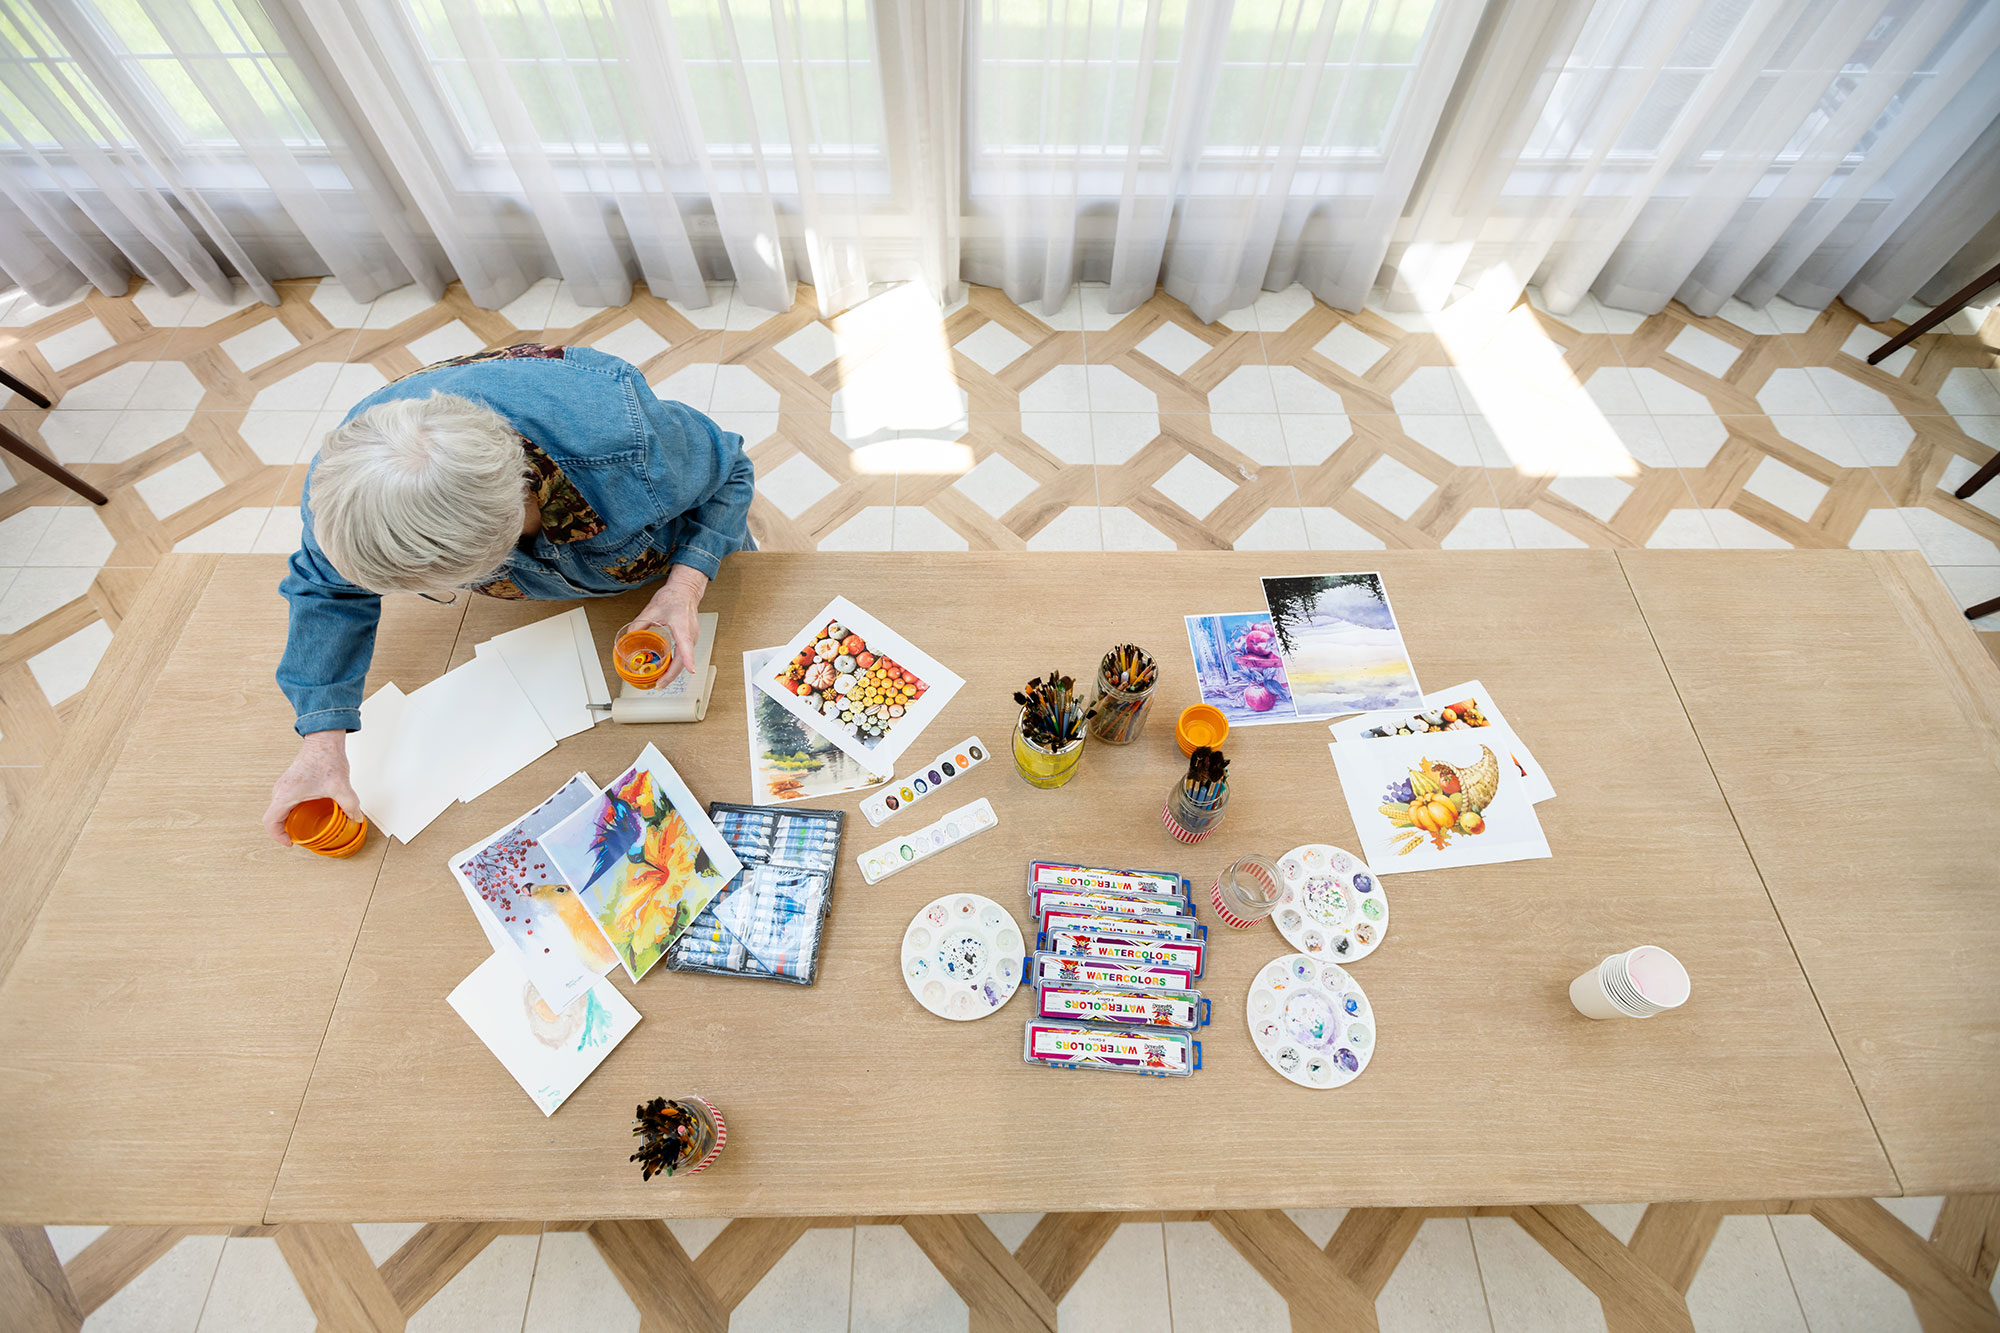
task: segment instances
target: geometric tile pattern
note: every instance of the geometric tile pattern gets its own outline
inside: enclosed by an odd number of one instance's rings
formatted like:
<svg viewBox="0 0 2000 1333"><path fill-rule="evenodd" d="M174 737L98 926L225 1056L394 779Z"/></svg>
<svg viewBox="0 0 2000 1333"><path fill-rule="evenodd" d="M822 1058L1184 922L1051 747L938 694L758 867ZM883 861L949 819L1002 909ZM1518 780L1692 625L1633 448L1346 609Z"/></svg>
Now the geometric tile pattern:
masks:
<svg viewBox="0 0 2000 1333"><path fill-rule="evenodd" d="M0 1232L0 1310L11 1329L197 1328L205 1333L417 1329L998 1329L1561 1329L1968 1330L2000 1328L1993 1295L2000 1249L2000 1198L1760 1203L1039 1215L500 1223L9 1229Z"/></svg>
<svg viewBox="0 0 2000 1333"><path fill-rule="evenodd" d="M2000 316L1954 319L1876 368L1864 356L1903 323L1864 324L1849 308L1728 307L1705 319L1677 304L1648 318L1585 302L1560 320L1526 299L1504 312L1455 307L1436 316L1334 311L1295 286L1206 325L1164 293L1123 316L1106 310L1103 287L1079 286L1061 311L1028 310L983 287L942 314L899 288L824 321L804 287L787 313L761 311L719 284L701 309L639 293L623 307L581 307L560 282L541 282L499 312L477 309L455 285L435 304L414 286L362 303L331 280L279 283L280 305L167 296L141 283L120 299L90 291L56 308L0 296L0 363L59 399L47 413L16 397L0 403L0 419L109 494L109 506L94 508L17 462L0 463L0 828L52 751L105 644L155 559L167 551L290 551L306 462L349 404L381 383L441 357L522 340L592 344L635 361L659 393L688 402L744 436L759 477L750 526L765 549L886 550L1497 548L1537 546L1858 547L1920 549L1962 605L2000 594L2000 484L1965 502L1950 492L2000 444ZM2000 623L1979 626L2000 654Z"/></svg>

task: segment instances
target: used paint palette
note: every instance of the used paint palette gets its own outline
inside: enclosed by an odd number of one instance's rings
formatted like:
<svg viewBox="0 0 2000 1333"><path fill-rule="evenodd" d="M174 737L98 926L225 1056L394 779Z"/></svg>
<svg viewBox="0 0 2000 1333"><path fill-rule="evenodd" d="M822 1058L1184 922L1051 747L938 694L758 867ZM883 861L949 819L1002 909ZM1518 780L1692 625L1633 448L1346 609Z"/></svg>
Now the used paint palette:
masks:
<svg viewBox="0 0 2000 1333"><path fill-rule="evenodd" d="M967 770L985 761L988 753L981 738L973 736L961 742L886 791L872 796L861 803L860 810L873 826L879 826L898 811L916 803L936 790L953 782Z"/></svg>
<svg viewBox="0 0 2000 1333"><path fill-rule="evenodd" d="M1345 1085L1366 1068L1376 1044L1373 1012L1360 986L1338 965L1295 952L1267 963L1255 977L1246 1001L1246 1019L1258 1053L1285 1078L1307 1088L1328 1089Z"/></svg>
<svg viewBox="0 0 2000 1333"><path fill-rule="evenodd" d="M985 1017L1004 1005L1021 983L1026 946L1016 921L1002 905L981 895L960 893L937 898L918 912L907 929L902 944L902 974L911 993L927 1011L947 1019L963 1021Z"/></svg>
<svg viewBox="0 0 2000 1333"><path fill-rule="evenodd" d="M1352 963L1374 951L1387 933L1388 913L1385 889L1366 864L1348 852L1326 844L1304 844L1284 854L1278 862L1284 889L1273 918L1281 934L1296 948L1314 957L1333 958Z"/></svg>

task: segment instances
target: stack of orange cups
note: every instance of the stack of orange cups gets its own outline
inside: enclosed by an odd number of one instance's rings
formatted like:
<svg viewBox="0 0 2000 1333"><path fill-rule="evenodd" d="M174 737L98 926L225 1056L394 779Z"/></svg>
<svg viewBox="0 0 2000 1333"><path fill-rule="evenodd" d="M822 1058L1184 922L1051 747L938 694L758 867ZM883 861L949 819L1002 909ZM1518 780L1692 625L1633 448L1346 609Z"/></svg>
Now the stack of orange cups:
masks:
<svg viewBox="0 0 2000 1333"><path fill-rule="evenodd" d="M366 842L367 820L351 820L332 798L316 798L296 805L287 816L284 827L295 845L323 856L341 858L353 855Z"/></svg>

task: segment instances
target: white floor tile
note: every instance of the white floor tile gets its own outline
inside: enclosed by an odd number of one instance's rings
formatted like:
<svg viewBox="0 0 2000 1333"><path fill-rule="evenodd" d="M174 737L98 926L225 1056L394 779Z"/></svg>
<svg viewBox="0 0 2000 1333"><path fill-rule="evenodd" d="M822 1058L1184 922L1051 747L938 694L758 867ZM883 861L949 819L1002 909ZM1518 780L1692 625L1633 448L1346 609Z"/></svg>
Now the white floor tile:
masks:
<svg viewBox="0 0 2000 1333"><path fill-rule="evenodd" d="M1689 1312L1699 1333L1809 1333L1803 1312L1767 1218L1762 1215L1737 1215L1724 1218L1687 1294Z"/></svg>
<svg viewBox="0 0 2000 1333"><path fill-rule="evenodd" d="M1058 1305L1058 1333L1159 1333L1171 1325L1163 1226L1158 1221L1123 1223Z"/></svg>
<svg viewBox="0 0 2000 1333"><path fill-rule="evenodd" d="M1938 391L1939 402L1953 417L2000 415L2000 372L1992 369L1960 367L1949 371Z"/></svg>
<svg viewBox="0 0 2000 1333"><path fill-rule="evenodd" d="M1855 379L1838 368L1823 366L1808 367L1812 383L1832 411L1844 415L1895 415L1897 410L1893 401L1880 391Z"/></svg>
<svg viewBox="0 0 2000 1333"><path fill-rule="evenodd" d="M1575 505L1600 520L1608 523L1632 493L1632 486L1617 477L1607 476L1567 475L1552 479L1547 488L1548 492Z"/></svg>
<svg viewBox="0 0 2000 1333"><path fill-rule="evenodd" d="M241 370L251 370L299 346L301 341L274 315L219 343L221 349Z"/></svg>
<svg viewBox="0 0 2000 1333"><path fill-rule="evenodd" d="M2000 549L1995 543L1943 515L1928 509L1905 508L1898 511L1930 563L1941 565L2000 565Z"/></svg>
<svg viewBox="0 0 2000 1333"><path fill-rule="evenodd" d="M14 633L87 594L98 573L95 567L46 567L22 570L6 569L0 575L0 634Z"/></svg>
<svg viewBox="0 0 2000 1333"><path fill-rule="evenodd" d="M1817 1219L1802 1215L1781 1215L1768 1219L1811 1333L1919 1333L1920 1327L1912 1304L1902 1288L1832 1234Z"/></svg>
<svg viewBox="0 0 2000 1333"><path fill-rule="evenodd" d="M1977 467L1968 459L1954 456L1949 461L1936 489L1954 500L1960 500L1954 492L1976 473ZM1960 501L2000 518L2000 477L1982 486L1969 497L1965 497ZM1995 419L1982 418L1980 422L1990 422Z"/></svg>
<svg viewBox="0 0 2000 1333"><path fill-rule="evenodd" d="M1403 434L1446 462L1463 467L1504 467L1513 465L1497 435L1488 426L1482 433L1496 457L1484 457L1479 438L1475 436L1473 419L1461 413L1448 414L1414 414L1398 417L1397 424Z"/></svg>
<svg viewBox="0 0 2000 1333"><path fill-rule="evenodd" d="M851 1283L855 1259L853 1228L817 1228L808 1230L733 1311L730 1318L731 1333L845 1333L849 1326Z"/></svg>
<svg viewBox="0 0 2000 1333"><path fill-rule="evenodd" d="M184 362L176 361L130 362L134 368L144 367L145 372L126 407L143 410L194 409L200 406L208 390Z"/></svg>
<svg viewBox="0 0 2000 1333"><path fill-rule="evenodd" d="M722 430L734 432L742 436L744 449L752 449L776 434L782 422L782 414L776 411L768 412L743 411L730 409L719 410L712 408L707 414Z"/></svg>
<svg viewBox="0 0 2000 1333"><path fill-rule="evenodd" d="M541 1238L522 1333L568 1333L572 1330L588 1330L592 1333L637 1333L642 1321L639 1312L586 1232L547 1232Z"/></svg>
<svg viewBox="0 0 2000 1333"><path fill-rule="evenodd" d="M665 1223L689 1257L694 1258L727 1227L731 1219L725 1218L669 1218Z"/></svg>
<svg viewBox="0 0 2000 1333"><path fill-rule="evenodd" d="M179 327L190 309L195 304L198 295L191 287L178 295L170 295L154 283L143 283L131 299L133 305L154 329L169 329Z"/></svg>
<svg viewBox="0 0 2000 1333"><path fill-rule="evenodd" d="M1864 464L1872 467L1893 468L1900 464L1914 436L1914 429L1903 415L1881 416L1849 416L1838 423Z"/></svg>
<svg viewBox="0 0 2000 1333"><path fill-rule="evenodd" d="M514 328L529 334L537 334L548 325L548 316L560 283L555 279L542 279L532 283L518 296L499 309L498 313L505 317Z"/></svg>
<svg viewBox="0 0 2000 1333"><path fill-rule="evenodd" d="M407 349L424 365L430 365L453 358L472 354L486 347L486 340L460 320L453 320L432 331L408 342Z"/></svg>
<svg viewBox="0 0 2000 1333"><path fill-rule="evenodd" d="M344 411L385 385L387 380L380 370L371 364L355 363L342 366L332 381L325 406Z"/></svg>
<svg viewBox="0 0 2000 1333"><path fill-rule="evenodd" d="M1493 1328L1481 1279L1481 1269L1465 1219L1427 1219L1375 1303L1380 1333L1462 1333Z"/></svg>
<svg viewBox="0 0 2000 1333"><path fill-rule="evenodd" d="M223 481L204 455L195 452L137 481L133 487L156 516L166 518L223 488Z"/></svg>
<svg viewBox="0 0 2000 1333"><path fill-rule="evenodd" d="M774 468L760 471L756 478L756 490L788 517L795 518L834 490L837 484L833 477L804 454L799 454Z"/></svg>
<svg viewBox="0 0 2000 1333"><path fill-rule="evenodd" d="M670 300L669 304L698 328L706 330L721 330L727 326L735 287L729 283L706 283L705 287L706 305L694 306L678 300Z"/></svg>
<svg viewBox="0 0 2000 1333"><path fill-rule="evenodd" d="M892 524L891 549L899 551L966 551L969 547L967 539L926 507L905 505L895 507Z"/></svg>
<svg viewBox="0 0 2000 1333"><path fill-rule="evenodd" d="M1420 367L1409 374L1390 396L1397 415L1443 415L1462 414L1467 409L1459 394L1450 369L1445 367ZM1630 410L1644 411L1642 405ZM1621 368L1617 373L1622 376L1626 373ZM1612 373L1602 370L1600 376Z"/></svg>
<svg viewBox="0 0 2000 1333"><path fill-rule="evenodd" d="M1687 469L1700 469L1708 466L1728 438L1728 427L1721 418L1711 414L1655 418L1655 425L1676 466Z"/></svg>
<svg viewBox="0 0 2000 1333"><path fill-rule="evenodd" d="M1781 334L1798 334L1808 332L1820 317L1820 311L1796 305L1782 298L1773 298L1765 308Z"/></svg>
<svg viewBox="0 0 2000 1333"><path fill-rule="evenodd" d="M1650 367L1630 369L1629 374L1643 401L1646 410L1657 416L1688 415L1702 415L1714 412L1714 406L1706 395Z"/></svg>
<svg viewBox="0 0 2000 1333"><path fill-rule="evenodd" d="M230 1238L223 1249L198 1326L200 1333L312 1333L319 1322L273 1237L253 1238Z"/></svg>
<svg viewBox="0 0 2000 1333"><path fill-rule="evenodd" d="M85 688L111 641L112 631L103 621L98 620L30 658L27 663L31 673L50 704L57 705Z"/></svg>
<svg viewBox="0 0 2000 1333"><path fill-rule="evenodd" d="M1129 509L1114 506L1101 508L1099 512L1104 549L1108 551L1171 550L1176 548L1172 538L1161 532Z"/></svg>
<svg viewBox="0 0 2000 1333"><path fill-rule="evenodd" d="M251 410L294 411L318 411L327 405L328 394L342 366L332 362L317 362L300 369L262 388L253 396ZM345 411L353 403L342 402L338 410Z"/></svg>
<svg viewBox="0 0 2000 1333"><path fill-rule="evenodd" d="M1262 365L1244 365L1231 372L1208 393L1210 412L1239 413L1273 413L1277 411L1277 404L1268 368Z"/></svg>
<svg viewBox="0 0 2000 1333"><path fill-rule="evenodd" d="M1085 367L1077 364L1063 364L1052 368L1026 386L1020 393L1020 406L1023 413L1058 412L1088 412L1091 406Z"/></svg>
<svg viewBox="0 0 2000 1333"><path fill-rule="evenodd" d="M83 382L69 384L59 400L63 408L74 410L120 410L128 405L149 371L151 363L127 362L115 366Z"/></svg>
<svg viewBox="0 0 2000 1333"><path fill-rule="evenodd" d="M132 408L116 414L114 423L92 461L99 464L124 463L179 436L187 430L193 415L190 409L158 409Z"/></svg>
<svg viewBox="0 0 2000 1333"><path fill-rule="evenodd" d="M376 329L388 328L429 310L435 301L420 284L411 283L402 287L383 293L371 304L363 324L363 328Z"/></svg>
<svg viewBox="0 0 2000 1333"><path fill-rule="evenodd" d="M263 463L275 466L287 466L311 457L319 442L311 430L319 415L316 411L253 410L246 413L236 432Z"/></svg>
<svg viewBox="0 0 2000 1333"><path fill-rule="evenodd" d="M1585 385L1586 391L1602 412L1608 415L1641 415L1649 411L1646 401L1632 377L1633 372L1623 367L1604 367L1594 372ZM1398 402L1399 413L1405 410Z"/></svg>
<svg viewBox="0 0 2000 1333"><path fill-rule="evenodd" d="M1039 445L1060 462L1076 465L1088 465L1094 461L1093 435L1091 414L1085 411L1033 412L1024 410L1020 415L1021 433ZM1139 425L1150 419L1154 434L1158 434L1157 417L1146 418L1142 416Z"/></svg>
<svg viewBox="0 0 2000 1333"><path fill-rule="evenodd" d="M268 511L269 516L262 525L250 548L252 553L283 554L288 555L300 549L302 538L302 516L297 506L276 506Z"/></svg>
<svg viewBox="0 0 2000 1333"><path fill-rule="evenodd" d="M15 426L16 433L25 434L26 421L32 421L45 450L59 462L74 465L95 462L107 436L111 434L121 414L116 411L89 409L70 409L65 402L38 418L31 417Z"/></svg>
<svg viewBox="0 0 2000 1333"><path fill-rule="evenodd" d="M666 374L649 379L648 383L657 397L663 401L680 402L699 411L706 412L712 401L717 366L712 363L691 363Z"/></svg>
<svg viewBox="0 0 2000 1333"><path fill-rule="evenodd" d="M1475 508L1468 511L1442 540L1440 545L1445 549L1514 549L1515 542L1503 511L1497 508Z"/></svg>
<svg viewBox="0 0 2000 1333"><path fill-rule="evenodd" d="M1865 325L1857 325L1850 333L1839 350L1866 366L1868 357L1889 340L1889 336ZM1914 358L1915 348L1904 346L1877 363L1877 368L1889 374L1900 376Z"/></svg>
<svg viewBox="0 0 2000 1333"><path fill-rule="evenodd" d="M1282 507L1273 506L1260 515L1232 543L1235 550L1306 550L1310 547L1301 510L1292 506Z"/></svg>
<svg viewBox="0 0 2000 1333"><path fill-rule="evenodd" d="M253 549L270 515L270 510L262 508L243 508L230 513L176 542L174 550L178 553L244 554Z"/></svg>
<svg viewBox="0 0 2000 1333"><path fill-rule="evenodd" d="M1438 488L1425 477L1393 457L1383 456L1370 466L1356 481L1354 489L1381 505L1400 518L1408 519Z"/></svg>
<svg viewBox="0 0 2000 1333"><path fill-rule="evenodd" d="M16 292L0 319L0 327L23 327L35 324L48 317L81 301L92 289L84 282L67 295L47 305L40 304L23 292Z"/></svg>
<svg viewBox="0 0 2000 1333"><path fill-rule="evenodd" d="M1256 318L1257 327L1265 333L1278 333L1288 329L1313 308L1316 302L1312 294L1298 283L1274 292L1260 292L1250 309Z"/></svg>
<svg viewBox="0 0 2000 1333"><path fill-rule="evenodd" d="M1271 381L1279 413L1289 415L1340 415L1346 412L1345 400L1336 391L1296 366L1276 366L1270 368Z"/></svg>
<svg viewBox="0 0 2000 1333"><path fill-rule="evenodd" d="M748 365L719 365L717 370L709 411L736 412L740 411L774 413L780 409L780 392Z"/></svg>
<svg viewBox="0 0 2000 1333"><path fill-rule="evenodd" d="M1174 1327L1197 1333L1226 1328L1236 1333L1289 1333L1291 1322L1288 1303L1209 1222L1177 1222L1165 1224L1166 1266Z"/></svg>
<svg viewBox="0 0 2000 1333"><path fill-rule="evenodd" d="M37 348L52 368L61 371L114 346L116 341L94 316L58 332L41 337L37 342Z"/></svg>
<svg viewBox="0 0 2000 1333"><path fill-rule="evenodd" d="M1161 434L1158 415L1151 412L1118 412L1094 411L1088 415L1094 460L1101 466L1116 466L1127 462Z"/></svg>
<svg viewBox="0 0 2000 1333"><path fill-rule="evenodd" d="M813 375L837 359L839 347L836 335L822 322L814 320L775 344L773 349L807 375ZM989 330L1009 338L1013 337L1002 326L990 323L958 345L962 351L969 347L983 349L994 341L991 337L982 338ZM999 369L974 355L973 359L990 371ZM1021 349L1025 350L1027 344L1021 342Z"/></svg>
<svg viewBox="0 0 2000 1333"><path fill-rule="evenodd" d="M486 1333L490 1330L519 1328L523 1322L533 1278L541 1235L503 1235L493 1240L407 1321L408 1333Z"/></svg>
<svg viewBox="0 0 2000 1333"><path fill-rule="evenodd" d="M1646 1205L1642 1203L1625 1204L1584 1204L1585 1210L1624 1244L1629 1244L1634 1233L1646 1210Z"/></svg>
<svg viewBox="0 0 2000 1333"><path fill-rule="evenodd" d="M1390 350L1387 346L1350 324L1344 322L1338 325L1315 345L1314 350L1347 372L1358 377L1363 376Z"/></svg>
<svg viewBox="0 0 2000 1333"><path fill-rule="evenodd" d="M1712 377L1723 378L1743 352L1737 346L1693 326L1686 326L1666 347L1666 352Z"/></svg>
<svg viewBox="0 0 2000 1333"><path fill-rule="evenodd" d="M1272 413L1212 413L1209 417L1209 432L1260 466L1283 466L1291 462L1280 417ZM1334 440L1325 451L1330 454L1340 441ZM1345 438L1347 432L1343 428L1341 438ZM1309 421L1301 429L1309 429Z"/></svg>
<svg viewBox="0 0 2000 1333"><path fill-rule="evenodd" d="M953 486L990 515L998 518L1039 488L1036 481L1000 453L992 453L956 481Z"/></svg>
<svg viewBox="0 0 2000 1333"><path fill-rule="evenodd" d="M1167 320L1135 345L1135 350L1163 367L1172 374L1180 375L1212 351L1210 344L1172 320ZM1020 350L1027 350L1024 343ZM996 327L990 323L987 328Z"/></svg>
<svg viewBox="0 0 2000 1333"><path fill-rule="evenodd" d="M78 504L57 509L35 550L25 563L30 566L100 566L107 561L115 548L116 541L99 517L96 505Z"/></svg>
<svg viewBox="0 0 2000 1333"><path fill-rule="evenodd" d="M1648 549L1718 549L1719 542L1699 509L1673 509L1666 514L1646 541Z"/></svg>
<svg viewBox="0 0 2000 1333"><path fill-rule="evenodd" d="M1157 398L1152 392L1122 370L1112 366L1091 365L1086 368L1089 408L1092 412L1133 413L1152 413L1158 410Z"/></svg>
<svg viewBox="0 0 2000 1333"><path fill-rule="evenodd" d="M0 567L19 567L27 564L47 533L60 507L51 505L25 508L0 520Z"/></svg>
<svg viewBox="0 0 2000 1333"><path fill-rule="evenodd" d="M1508 532L1515 547L1523 549L1557 549L1586 547L1588 543L1554 522L1531 510L1521 509L1502 510Z"/></svg>
<svg viewBox="0 0 2000 1333"><path fill-rule="evenodd" d="M1469 1220L1493 1328L1500 1333L1568 1333L1572 1330L1598 1332L1605 1328L1601 1307L1595 1295L1509 1218L1483 1217Z"/></svg>
<svg viewBox="0 0 2000 1333"><path fill-rule="evenodd" d="M1895 1215L1921 1237L1928 1239L1944 1203L1943 1196L1917 1196L1911 1197L1882 1198L1876 1201Z"/></svg>
<svg viewBox="0 0 2000 1333"><path fill-rule="evenodd" d="M1806 368L1782 368L1772 372L1755 397L1767 416L1826 414L1831 411Z"/></svg>
<svg viewBox="0 0 2000 1333"><path fill-rule="evenodd" d="M1185 456L1154 482L1154 489L1198 519L1206 517L1219 504L1238 488L1237 483L1191 454Z"/></svg>
<svg viewBox="0 0 2000 1333"><path fill-rule="evenodd" d="M84 1333L194 1333L226 1240L222 1235L186 1237L115 1294L84 1321Z"/></svg>
<svg viewBox="0 0 2000 1333"><path fill-rule="evenodd" d="M308 298L309 303L334 327L340 329L360 329L365 323L372 302L357 299L350 290L335 278L323 278Z"/></svg>
<svg viewBox="0 0 2000 1333"><path fill-rule="evenodd" d="M817 549L841 551L887 551L892 549L893 511L890 506L869 506L820 539Z"/></svg>
<svg viewBox="0 0 2000 1333"><path fill-rule="evenodd" d="M373 1263L378 1267L393 1255L397 1250L420 1230L424 1224L412 1223L379 1223L357 1224L355 1228Z"/></svg>
<svg viewBox="0 0 2000 1333"><path fill-rule="evenodd" d="M1866 466L1866 458L1845 429L1843 418L1821 415L1793 416L1775 415L1770 420L1780 434L1840 468ZM1847 418L1862 421L1891 420L1891 418ZM1902 417L1893 417L1894 422L1902 422Z"/></svg>
<svg viewBox="0 0 2000 1333"><path fill-rule="evenodd" d="M1333 1236L1349 1211L1344 1208L1328 1209L1286 1209L1287 1216L1313 1241L1314 1245L1323 1249Z"/></svg>
<svg viewBox="0 0 2000 1333"><path fill-rule="evenodd" d="M1962 609L2000 596L2000 566L1980 565L1976 566L1933 566L1949 593ZM2000 630L2000 613L1994 613L1973 622L1974 627L1983 632Z"/></svg>
<svg viewBox="0 0 2000 1333"><path fill-rule="evenodd" d="M66 1264L79 1254L109 1228L100 1226L49 1226L45 1230L59 1262Z"/></svg>
<svg viewBox="0 0 2000 1333"><path fill-rule="evenodd" d="M1709 509L1701 511L1721 549L1790 549L1791 543L1730 509Z"/></svg>
<svg viewBox="0 0 2000 1333"><path fill-rule="evenodd" d="M1019 1214L981 1214L982 1218L998 1239L1011 1251L1017 1251L1042 1218L1043 1214L1035 1213Z"/></svg>
<svg viewBox="0 0 2000 1333"><path fill-rule="evenodd" d="M1919 537L1905 517L1906 512L1929 512L1925 511L1902 511L1892 508L1876 508L1866 512L1848 541L1848 548L1858 550L1922 550Z"/></svg>
<svg viewBox="0 0 2000 1333"><path fill-rule="evenodd" d="M1810 520L1829 489L1827 485L1771 457L1764 457L1744 485L1744 490L1803 520Z"/></svg>
<svg viewBox="0 0 2000 1333"><path fill-rule="evenodd" d="M969 1327L970 1317L966 1304L901 1226L863 1226L854 1230L853 1293L849 1327L852 1333L956 1333Z"/></svg>

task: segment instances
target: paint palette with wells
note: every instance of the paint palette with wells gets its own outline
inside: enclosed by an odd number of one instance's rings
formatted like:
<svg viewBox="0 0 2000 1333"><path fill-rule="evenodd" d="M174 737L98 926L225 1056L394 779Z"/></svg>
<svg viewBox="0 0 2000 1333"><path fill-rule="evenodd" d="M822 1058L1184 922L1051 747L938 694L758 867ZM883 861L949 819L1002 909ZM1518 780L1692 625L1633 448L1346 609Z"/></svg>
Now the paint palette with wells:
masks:
<svg viewBox="0 0 2000 1333"><path fill-rule="evenodd" d="M1360 859L1341 849L1325 844L1303 844L1284 854L1278 861L1284 890L1272 918L1289 944L1314 957L1353 962L1373 952L1387 934L1388 914L1386 894L1380 881Z"/></svg>
<svg viewBox="0 0 2000 1333"><path fill-rule="evenodd" d="M1021 983L1025 953L1024 939L1012 915L997 902L976 894L954 893L935 899L916 914L906 931L902 945L902 972L909 990L927 1011L944 1018L963 1022L987 1016L1004 1005Z"/></svg>
<svg viewBox="0 0 2000 1333"><path fill-rule="evenodd" d="M1252 983L1246 1003L1246 1017L1255 1046L1265 1061L1291 1082L1310 1088L1329 1089L1345 1085L1366 1068L1376 1044L1375 1018L1363 990L1341 966L1302 954L1289 954L1264 965Z"/></svg>

